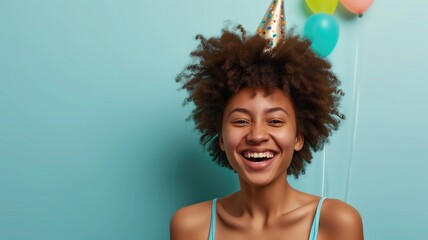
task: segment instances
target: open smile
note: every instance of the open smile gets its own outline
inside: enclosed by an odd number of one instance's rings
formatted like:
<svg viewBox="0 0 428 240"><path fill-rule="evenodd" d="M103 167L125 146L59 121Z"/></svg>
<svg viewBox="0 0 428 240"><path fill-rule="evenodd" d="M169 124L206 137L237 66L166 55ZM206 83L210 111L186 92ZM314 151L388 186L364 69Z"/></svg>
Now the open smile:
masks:
<svg viewBox="0 0 428 240"><path fill-rule="evenodd" d="M244 161L246 165L250 170L259 171L266 169L271 165L276 154L275 152L269 150L267 151L257 151L248 150L241 152L241 156L246 160Z"/></svg>

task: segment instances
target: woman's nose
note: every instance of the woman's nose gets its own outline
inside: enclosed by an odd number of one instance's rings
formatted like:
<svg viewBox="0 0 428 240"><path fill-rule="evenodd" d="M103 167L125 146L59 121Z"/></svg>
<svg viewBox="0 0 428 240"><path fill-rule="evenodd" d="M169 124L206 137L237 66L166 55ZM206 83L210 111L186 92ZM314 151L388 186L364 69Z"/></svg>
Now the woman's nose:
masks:
<svg viewBox="0 0 428 240"><path fill-rule="evenodd" d="M250 129L246 137L246 140L250 143L257 144L261 142L265 141L269 139L269 135L267 131L266 132L266 127L261 124L254 124Z"/></svg>

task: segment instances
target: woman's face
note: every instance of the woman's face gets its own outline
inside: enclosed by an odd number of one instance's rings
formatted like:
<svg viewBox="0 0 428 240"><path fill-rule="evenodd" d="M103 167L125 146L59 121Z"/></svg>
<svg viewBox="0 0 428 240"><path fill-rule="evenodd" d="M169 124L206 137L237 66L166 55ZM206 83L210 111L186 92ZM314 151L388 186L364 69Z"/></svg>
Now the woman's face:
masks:
<svg viewBox="0 0 428 240"><path fill-rule="evenodd" d="M229 102L224 111L222 126L222 132L220 138L220 146L226 154L230 164L242 179L248 183L259 186L266 185L281 176L285 176L287 168L290 164L294 151L300 150L303 145L303 138L297 135L295 112L289 97L284 94L280 89L275 89L271 94L266 96L263 89L244 88L232 97Z"/></svg>

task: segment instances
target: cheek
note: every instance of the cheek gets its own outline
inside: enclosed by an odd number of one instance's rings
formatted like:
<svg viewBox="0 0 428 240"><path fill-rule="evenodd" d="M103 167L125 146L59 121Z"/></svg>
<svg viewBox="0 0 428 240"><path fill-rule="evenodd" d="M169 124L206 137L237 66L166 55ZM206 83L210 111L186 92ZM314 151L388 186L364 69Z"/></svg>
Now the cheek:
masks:
<svg viewBox="0 0 428 240"><path fill-rule="evenodd" d="M236 128L231 126L227 126L227 125L222 128L222 131L223 141L226 148L226 145L232 147L238 145L242 140L245 135L244 130L240 128Z"/></svg>
<svg viewBox="0 0 428 240"><path fill-rule="evenodd" d="M228 160L231 166L236 170L237 161L236 161L235 157L235 152L241 143L243 138L243 134L239 131L231 131L226 128L225 128L223 132L224 134L222 135L223 139L223 148L226 154Z"/></svg>
<svg viewBox="0 0 428 240"><path fill-rule="evenodd" d="M235 131L228 131L227 129L224 131L222 131L226 134L223 134L223 143L224 149L226 152L234 150L239 144L241 141L242 137Z"/></svg>
<svg viewBox="0 0 428 240"><path fill-rule="evenodd" d="M273 135L274 138L277 144L281 146L280 147L289 151L294 151L294 147L296 138L294 134L287 133L289 134L279 134Z"/></svg>

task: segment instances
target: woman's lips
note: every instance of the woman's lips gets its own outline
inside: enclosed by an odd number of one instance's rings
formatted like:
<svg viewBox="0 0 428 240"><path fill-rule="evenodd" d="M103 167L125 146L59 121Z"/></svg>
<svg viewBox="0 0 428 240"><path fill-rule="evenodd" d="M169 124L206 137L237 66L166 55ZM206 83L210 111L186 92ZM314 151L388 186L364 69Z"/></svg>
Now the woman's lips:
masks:
<svg viewBox="0 0 428 240"><path fill-rule="evenodd" d="M274 156L277 155L272 151L267 150L269 151L245 151L241 152L241 154L243 158L245 163L250 170L259 171L263 170L267 168L272 164Z"/></svg>

